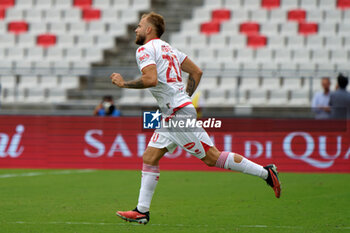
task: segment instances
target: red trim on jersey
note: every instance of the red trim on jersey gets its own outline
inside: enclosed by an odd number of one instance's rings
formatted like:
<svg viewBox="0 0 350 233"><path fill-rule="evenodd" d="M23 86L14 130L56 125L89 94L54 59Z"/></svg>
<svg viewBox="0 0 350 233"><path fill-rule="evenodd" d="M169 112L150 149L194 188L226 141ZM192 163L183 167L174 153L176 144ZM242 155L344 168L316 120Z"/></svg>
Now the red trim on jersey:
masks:
<svg viewBox="0 0 350 233"><path fill-rule="evenodd" d="M183 64L188 57L187 55L183 61L182 60L181 66Z"/></svg>
<svg viewBox="0 0 350 233"><path fill-rule="evenodd" d="M173 113L165 119L166 122L170 120L169 119L173 117L177 111L186 106L192 104L192 102L186 102L177 107L173 109Z"/></svg>
<svg viewBox="0 0 350 233"><path fill-rule="evenodd" d="M154 38L148 41L143 45L145 45L151 41L156 40L161 38Z"/></svg>
<svg viewBox="0 0 350 233"><path fill-rule="evenodd" d="M141 73L143 69L147 67L153 65L157 65L154 63L150 64L149 64L142 68L141 71Z"/></svg>
<svg viewBox="0 0 350 233"><path fill-rule="evenodd" d="M201 141L200 141L206 153L211 147L212 146L210 146L207 144Z"/></svg>

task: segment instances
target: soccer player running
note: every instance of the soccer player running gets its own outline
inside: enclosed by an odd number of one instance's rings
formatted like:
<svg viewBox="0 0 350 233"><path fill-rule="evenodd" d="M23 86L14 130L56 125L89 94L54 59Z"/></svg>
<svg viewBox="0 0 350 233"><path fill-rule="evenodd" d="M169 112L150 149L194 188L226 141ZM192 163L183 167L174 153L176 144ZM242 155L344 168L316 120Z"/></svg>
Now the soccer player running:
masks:
<svg viewBox="0 0 350 233"><path fill-rule="evenodd" d="M201 69L183 53L172 47L166 42L160 39L165 29L165 22L161 15L152 12L143 15L135 31L136 35L135 43L141 45L136 52L136 59L140 70L142 74L140 78L130 81L125 81L119 73L113 73L110 77L113 84L121 88L128 88L141 89L148 88L156 99L163 114L175 118L179 115L189 115L196 119L197 114L190 98L195 91L201 79L202 73ZM157 129L154 133L143 155L143 163L141 185L137 207L133 210L129 211L117 211L116 215L127 221L147 224L150 219L149 209L154 192L159 179L159 161L167 151L172 153L178 145L192 155L200 159L207 165L211 167L215 166L221 168L241 172L259 177L266 181L268 185L272 187L277 198L280 198L281 189L276 166L270 165L263 167L251 161L236 153L220 151L215 147L204 129L202 128L193 131L165 129ZM182 80L182 71L187 72L189 76L186 91Z"/></svg>

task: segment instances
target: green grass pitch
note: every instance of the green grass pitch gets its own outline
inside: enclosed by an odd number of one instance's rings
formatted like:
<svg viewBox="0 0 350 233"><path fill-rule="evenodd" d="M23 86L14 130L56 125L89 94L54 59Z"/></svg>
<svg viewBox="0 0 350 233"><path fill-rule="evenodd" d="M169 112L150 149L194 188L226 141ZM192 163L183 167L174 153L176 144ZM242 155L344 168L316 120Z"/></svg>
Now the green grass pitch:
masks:
<svg viewBox="0 0 350 233"><path fill-rule="evenodd" d="M53 232L61 233L80 232L84 233L133 232L182 232L186 233L225 232L284 232L296 232L300 233L325 232L329 233L350 232L350 174L303 174L281 173L282 189L281 199L276 199L271 188L258 178L231 172L190 172L162 171L151 209L151 222L146 225L133 224L125 222L115 216L115 210L128 210L135 207L137 201L140 179L140 171L131 171L93 170L89 171L71 170L19 170L1 169L0 174L0 233Z"/></svg>

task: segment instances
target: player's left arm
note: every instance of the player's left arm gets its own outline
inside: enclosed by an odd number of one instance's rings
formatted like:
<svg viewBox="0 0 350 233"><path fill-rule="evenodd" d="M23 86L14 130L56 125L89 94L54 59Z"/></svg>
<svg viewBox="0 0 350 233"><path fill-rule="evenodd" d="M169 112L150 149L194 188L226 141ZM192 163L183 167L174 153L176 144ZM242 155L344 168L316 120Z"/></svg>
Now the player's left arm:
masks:
<svg viewBox="0 0 350 233"><path fill-rule="evenodd" d="M192 61L187 57L183 62L181 66L181 69L185 72L189 73L189 76L187 84L186 91L190 97L191 96L192 96L198 86L199 83L201 79L203 73L201 69Z"/></svg>
<svg viewBox="0 0 350 233"><path fill-rule="evenodd" d="M156 86L158 82L156 64L152 64L142 69L142 75L140 78L133 80L129 81L125 81L123 77L118 73L113 73L110 77L112 81L112 83L118 86L118 87L125 88L142 89Z"/></svg>

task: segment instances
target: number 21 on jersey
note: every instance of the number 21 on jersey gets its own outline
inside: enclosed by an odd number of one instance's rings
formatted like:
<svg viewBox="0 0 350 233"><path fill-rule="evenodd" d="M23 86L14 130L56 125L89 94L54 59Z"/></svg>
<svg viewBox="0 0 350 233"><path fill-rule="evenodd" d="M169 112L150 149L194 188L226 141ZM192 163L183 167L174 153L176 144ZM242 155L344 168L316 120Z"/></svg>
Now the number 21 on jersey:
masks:
<svg viewBox="0 0 350 233"><path fill-rule="evenodd" d="M164 54L163 53L162 58L168 61L168 66L166 74L167 81L168 83L175 82L179 81L180 83L182 81L181 74L180 64L178 60L175 55L171 54L172 55ZM175 77L174 75L175 73Z"/></svg>

